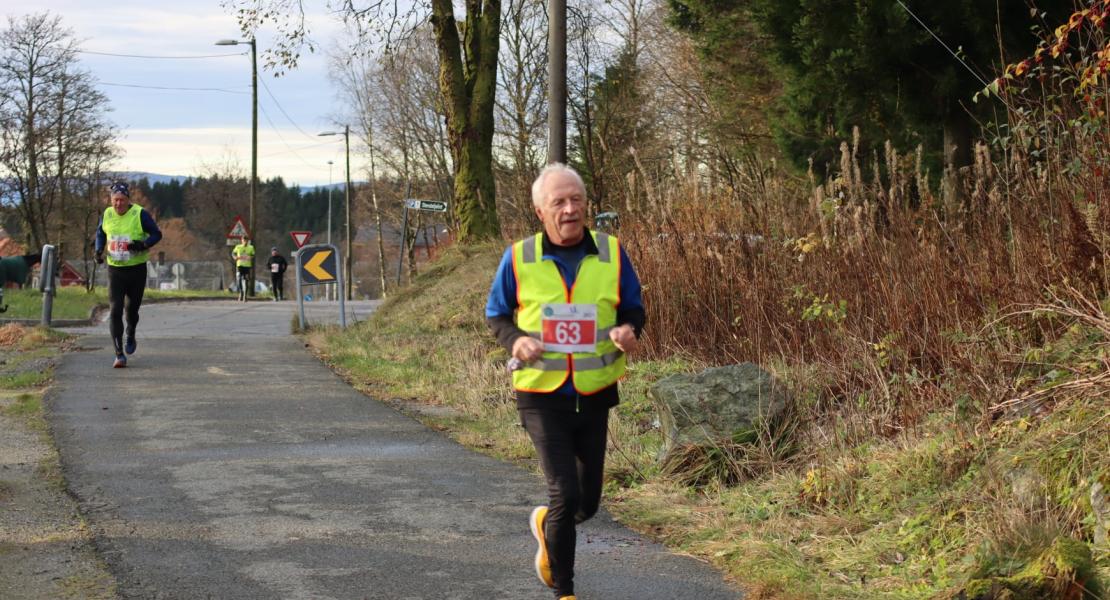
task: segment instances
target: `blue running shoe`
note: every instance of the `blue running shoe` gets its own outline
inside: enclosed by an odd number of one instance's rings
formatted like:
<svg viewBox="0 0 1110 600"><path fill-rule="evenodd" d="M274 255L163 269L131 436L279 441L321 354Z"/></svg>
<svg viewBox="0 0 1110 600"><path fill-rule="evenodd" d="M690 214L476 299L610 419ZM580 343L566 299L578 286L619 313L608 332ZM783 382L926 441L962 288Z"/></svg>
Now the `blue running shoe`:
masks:
<svg viewBox="0 0 1110 600"><path fill-rule="evenodd" d="M121 355L117 355L113 364L113 368L125 368L127 365L127 359L125 355L119 354Z"/></svg>
<svg viewBox="0 0 1110 600"><path fill-rule="evenodd" d="M126 338L125 347L125 351L128 356L135 353L137 346L136 340L133 335Z"/></svg>

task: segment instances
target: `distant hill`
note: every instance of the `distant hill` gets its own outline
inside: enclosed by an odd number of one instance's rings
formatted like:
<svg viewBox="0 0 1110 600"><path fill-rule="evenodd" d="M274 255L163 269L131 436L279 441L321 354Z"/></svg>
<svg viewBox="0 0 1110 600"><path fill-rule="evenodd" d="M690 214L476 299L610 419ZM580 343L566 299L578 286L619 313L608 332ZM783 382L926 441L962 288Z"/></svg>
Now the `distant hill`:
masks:
<svg viewBox="0 0 1110 600"><path fill-rule="evenodd" d="M113 174L113 179L121 179L126 181L133 182L146 178L151 184L160 183L165 184L174 180L183 181L190 176L176 175L169 175L146 172L124 171Z"/></svg>
<svg viewBox="0 0 1110 600"><path fill-rule="evenodd" d="M137 181L145 177L151 184L160 183L164 184L174 180L183 181L195 176L187 175L169 175L157 173L134 171L123 171L115 174L113 178L118 179L122 179L131 182ZM330 187L334 190L342 190L345 182L337 182L330 185L300 185L301 189L305 191L316 189L326 190ZM352 186L356 188L366 182L353 181Z"/></svg>

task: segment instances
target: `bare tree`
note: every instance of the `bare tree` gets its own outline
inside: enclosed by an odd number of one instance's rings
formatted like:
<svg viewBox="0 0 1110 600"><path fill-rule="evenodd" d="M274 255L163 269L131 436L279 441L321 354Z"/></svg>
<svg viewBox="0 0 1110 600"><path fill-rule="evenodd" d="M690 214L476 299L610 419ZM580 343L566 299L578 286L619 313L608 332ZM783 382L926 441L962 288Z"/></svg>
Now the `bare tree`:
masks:
<svg viewBox="0 0 1110 600"><path fill-rule="evenodd" d="M387 285L382 208L379 204L377 190L377 175L375 149L375 119L380 117L376 111L375 78L379 73L376 62L366 55L352 57L346 53L337 51L332 54L331 77L338 87L340 96L351 109L353 113L349 119L355 123L354 132L360 138L369 158L368 181L370 202L374 220L377 239L379 286L382 298L386 296Z"/></svg>
<svg viewBox="0 0 1110 600"><path fill-rule="evenodd" d="M27 243L34 247L52 241L60 243L69 218L73 217L68 208L70 198L81 194L78 182L88 179L88 173L81 172L91 164L102 165L104 157L113 155L114 131L105 118L108 107L106 97L95 89L92 75L78 67L75 42L72 32L63 26L60 18L44 13L8 19L8 26L0 35L4 53L0 58L0 164L7 173L8 186L16 200Z"/></svg>
<svg viewBox="0 0 1110 600"><path fill-rule="evenodd" d="M546 102L547 25L545 4L540 0L508 0L504 6L499 66L495 137L495 159L498 167L499 195L503 217L510 216L521 223L523 229L532 229L536 222L530 199L530 183L541 165L545 149L547 109Z"/></svg>
<svg viewBox="0 0 1110 600"><path fill-rule="evenodd" d="M100 216L107 205L106 192L110 165L118 156L118 150L112 142L111 132L102 131L100 140L90 138L88 150L77 155L80 159L70 162L70 172L75 174L68 179L66 186L66 209L63 214L66 226L60 232L59 239L70 248L64 255L76 257L75 248L80 248L80 259L87 288L90 292L95 284L95 266L92 244Z"/></svg>
<svg viewBox="0 0 1110 600"><path fill-rule="evenodd" d="M236 217L245 214L249 208L249 181L236 156L227 150L224 155L215 161L202 164L198 169L205 174L193 180L193 184L186 190L184 202L185 214L191 229L203 240L208 241L214 248L224 243L226 228ZM222 252L215 251L208 258L213 261L227 258Z"/></svg>
<svg viewBox="0 0 1110 600"><path fill-rule="evenodd" d="M410 34L423 20L423 10L429 10L427 19L434 35L434 46L438 60L438 85L441 94L453 171L453 206L459 240L474 241L496 237L500 234L496 208L492 158L493 117L500 27L500 0L466 0L464 21L456 21L454 2L450 0L428 0L428 5L414 4L405 8L384 0L341 0L335 2L335 13L357 29L359 45L369 42L366 32L379 27L388 41L396 41L395 28ZM236 13L243 31L251 36L265 22L276 23L281 35L273 62L286 66L295 65L301 48L307 44L311 50L304 13L304 0L225 0L224 5Z"/></svg>
<svg viewBox="0 0 1110 600"><path fill-rule="evenodd" d="M570 125L577 131L575 152L579 168L585 175L592 212L596 214L601 204L607 196L604 177L606 170L605 157L595 133L595 102L593 96L593 83L597 77L598 64L602 64L602 49L597 40L598 18L592 6L588 4L574 10L568 10L568 62L567 103Z"/></svg>

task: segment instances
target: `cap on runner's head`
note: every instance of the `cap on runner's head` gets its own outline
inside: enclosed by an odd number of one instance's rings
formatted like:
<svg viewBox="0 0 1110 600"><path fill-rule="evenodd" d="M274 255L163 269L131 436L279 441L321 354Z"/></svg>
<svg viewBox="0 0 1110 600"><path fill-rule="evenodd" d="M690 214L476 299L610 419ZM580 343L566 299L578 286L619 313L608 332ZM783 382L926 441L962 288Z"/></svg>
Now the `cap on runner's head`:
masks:
<svg viewBox="0 0 1110 600"><path fill-rule="evenodd" d="M114 183L110 186L109 190L111 194L121 194L129 198L129 185L125 182L120 181Z"/></svg>
<svg viewBox="0 0 1110 600"><path fill-rule="evenodd" d="M276 247L272 247L271 250L273 252L277 252L278 250L278 248Z"/></svg>

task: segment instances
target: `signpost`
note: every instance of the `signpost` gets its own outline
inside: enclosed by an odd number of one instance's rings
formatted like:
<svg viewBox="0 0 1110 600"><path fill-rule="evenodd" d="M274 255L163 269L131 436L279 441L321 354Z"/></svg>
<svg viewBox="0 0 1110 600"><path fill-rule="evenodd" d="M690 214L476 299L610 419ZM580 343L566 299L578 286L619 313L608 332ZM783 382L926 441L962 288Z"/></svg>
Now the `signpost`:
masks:
<svg viewBox="0 0 1110 600"><path fill-rule="evenodd" d="M339 268L340 262L338 249L332 244L314 244L301 247L295 254L296 266L296 291L298 299L300 328L304 329L306 322L304 303L305 299L303 286L339 283L339 289L343 289L344 281L343 271ZM345 307L345 294L338 294L341 327L346 328Z"/></svg>
<svg viewBox="0 0 1110 600"><path fill-rule="evenodd" d="M297 248L298 249L302 248L309 240L311 238L312 232L310 231L290 231L291 237L292 237Z"/></svg>
<svg viewBox="0 0 1110 600"><path fill-rule="evenodd" d="M252 238L241 216L236 216L232 225L226 235L227 240L227 245L232 246L236 245L241 237Z"/></svg>
<svg viewBox="0 0 1110 600"><path fill-rule="evenodd" d="M411 209L442 213L447 211L448 203L444 201L413 199L405 199L404 203L403 220L401 236L401 246L399 254L397 277L397 285L400 286L405 246L408 230L408 211Z"/></svg>

